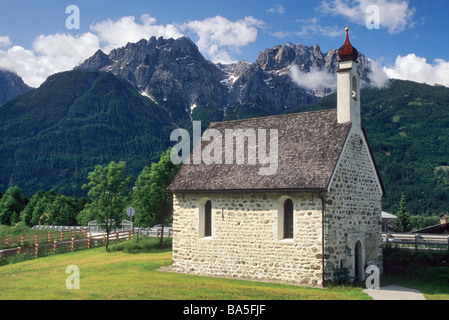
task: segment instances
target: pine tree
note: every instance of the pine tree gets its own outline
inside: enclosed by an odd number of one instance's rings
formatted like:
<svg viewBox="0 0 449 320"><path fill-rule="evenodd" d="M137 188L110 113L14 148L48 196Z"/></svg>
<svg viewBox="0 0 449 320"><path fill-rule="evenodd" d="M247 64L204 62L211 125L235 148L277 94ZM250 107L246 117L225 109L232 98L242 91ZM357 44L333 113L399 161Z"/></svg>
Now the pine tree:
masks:
<svg viewBox="0 0 449 320"><path fill-rule="evenodd" d="M404 193L402 193L399 210L397 214L396 227L399 232L410 232L411 230L411 221L409 213L407 210L406 205L407 207L407 201L406 197Z"/></svg>

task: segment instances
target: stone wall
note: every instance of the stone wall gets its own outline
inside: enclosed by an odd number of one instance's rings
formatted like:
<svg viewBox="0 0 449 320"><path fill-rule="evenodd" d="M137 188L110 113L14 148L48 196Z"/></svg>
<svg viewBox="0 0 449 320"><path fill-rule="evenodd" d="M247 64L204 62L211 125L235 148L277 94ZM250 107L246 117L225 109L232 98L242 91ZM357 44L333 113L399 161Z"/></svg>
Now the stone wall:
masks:
<svg viewBox="0 0 449 320"><path fill-rule="evenodd" d="M327 198L325 221L326 269L327 277L332 279L332 270L337 267L349 268L352 277L357 273L354 267L356 264L355 259L356 255L355 251L356 242L360 245L358 274L361 275L360 280L363 280L364 271L368 265L378 265L382 271L381 213L383 208L381 204L382 192L376 173L364 136L362 132L352 130L350 134L331 181Z"/></svg>
<svg viewBox="0 0 449 320"><path fill-rule="evenodd" d="M322 241L322 219L321 200L316 193L250 193L230 194L174 194L173 231L173 261L172 270L185 273L273 282L278 282L312 286L322 286ZM294 203L294 239L283 239L279 233L283 203L288 196ZM208 199L212 201L212 237L200 238L200 209Z"/></svg>

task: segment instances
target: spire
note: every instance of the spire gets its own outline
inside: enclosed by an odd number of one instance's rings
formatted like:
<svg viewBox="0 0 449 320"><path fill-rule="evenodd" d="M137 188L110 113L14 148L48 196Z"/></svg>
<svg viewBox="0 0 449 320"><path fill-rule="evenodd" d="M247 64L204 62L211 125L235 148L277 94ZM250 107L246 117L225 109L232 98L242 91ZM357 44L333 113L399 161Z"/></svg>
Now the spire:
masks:
<svg viewBox="0 0 449 320"><path fill-rule="evenodd" d="M349 29L348 24L345 29L346 33L346 40L344 44L338 51L338 55L340 59L340 61L348 61L350 60L357 61L358 56L358 52L357 49L352 46L349 40Z"/></svg>

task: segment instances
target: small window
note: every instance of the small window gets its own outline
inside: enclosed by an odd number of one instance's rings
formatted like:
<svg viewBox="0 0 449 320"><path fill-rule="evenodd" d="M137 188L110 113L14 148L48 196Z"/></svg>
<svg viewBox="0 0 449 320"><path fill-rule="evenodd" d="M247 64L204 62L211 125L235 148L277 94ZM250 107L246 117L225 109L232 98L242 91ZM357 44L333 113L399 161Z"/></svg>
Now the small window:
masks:
<svg viewBox="0 0 449 320"><path fill-rule="evenodd" d="M287 199L284 203L284 210L283 237L284 239L288 239L293 238L293 203L291 199Z"/></svg>
<svg viewBox="0 0 449 320"><path fill-rule="evenodd" d="M354 100L357 100L358 99L357 95L358 91L357 84L357 79L354 75L353 77L352 92L352 96Z"/></svg>
<svg viewBox="0 0 449 320"><path fill-rule="evenodd" d="M212 211L211 201L209 200L205 203L204 214L204 237L208 237L211 236L211 229L212 224L211 221L212 215L211 211Z"/></svg>

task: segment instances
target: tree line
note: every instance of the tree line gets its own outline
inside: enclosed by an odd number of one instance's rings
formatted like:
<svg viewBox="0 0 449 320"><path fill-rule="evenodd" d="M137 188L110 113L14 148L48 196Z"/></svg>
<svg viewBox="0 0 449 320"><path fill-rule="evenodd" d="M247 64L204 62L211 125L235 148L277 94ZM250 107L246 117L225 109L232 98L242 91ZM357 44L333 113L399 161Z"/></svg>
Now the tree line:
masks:
<svg viewBox="0 0 449 320"><path fill-rule="evenodd" d="M13 186L6 190L4 194L0 193L0 224L13 226L20 223L28 226L41 225L49 225L86 226L89 221L95 220L102 225L106 222L106 230L115 227L126 217L126 207L133 206L136 210L134 225L142 227L150 227L157 223L164 224L168 222L171 216L172 201L171 195L166 192L166 188L179 170L179 166L173 164L170 159L170 148L160 156L159 162L144 167L133 185L133 177L126 175L127 163L123 161L117 162L113 161L104 166L98 165L88 175L89 182L83 185L82 189L87 190L87 197L77 197L60 194L53 190L36 192L30 199L24 196L19 186ZM114 224L109 223L114 220Z"/></svg>

